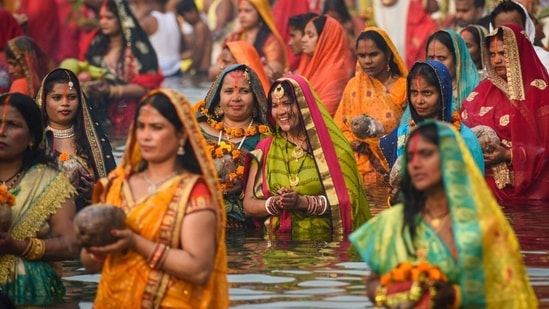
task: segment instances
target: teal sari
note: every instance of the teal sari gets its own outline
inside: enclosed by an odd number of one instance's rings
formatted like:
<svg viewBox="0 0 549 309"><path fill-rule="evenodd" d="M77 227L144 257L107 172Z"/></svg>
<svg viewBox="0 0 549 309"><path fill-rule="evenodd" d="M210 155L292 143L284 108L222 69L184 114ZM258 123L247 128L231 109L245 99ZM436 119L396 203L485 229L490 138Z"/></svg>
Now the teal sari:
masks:
<svg viewBox="0 0 549 309"><path fill-rule="evenodd" d="M431 226L426 223L419 212L415 214L416 236L412 238L408 228L404 224L404 210L407 205L400 204L379 214L361 227L349 237L357 251L373 272L379 275L384 275L396 267L400 262L407 261L414 263L424 260L439 267L447 275L449 282L461 288L462 308L537 308L537 300L529 283L517 238L473 160L460 134L453 127L441 122L428 120L418 125L423 126L435 124L438 133L442 178L450 212L450 218L455 246L455 258L450 249ZM406 156L401 167L404 172L403 179L407 177Z"/></svg>

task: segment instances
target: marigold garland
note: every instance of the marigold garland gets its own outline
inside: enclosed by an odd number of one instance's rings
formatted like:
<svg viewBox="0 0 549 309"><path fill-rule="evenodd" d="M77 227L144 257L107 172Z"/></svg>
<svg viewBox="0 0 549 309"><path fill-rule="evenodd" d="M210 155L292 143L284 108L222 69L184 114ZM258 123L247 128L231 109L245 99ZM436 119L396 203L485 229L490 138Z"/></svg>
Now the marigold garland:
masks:
<svg viewBox="0 0 549 309"><path fill-rule="evenodd" d="M6 204L9 206L14 206L16 201L15 195L14 195L9 191L5 185L0 185L0 205L2 204Z"/></svg>
<svg viewBox="0 0 549 309"><path fill-rule="evenodd" d="M213 116L209 114L207 109L204 107L200 107L200 113L206 117L206 121L210 126L216 130L220 131L224 131L225 134L234 138L250 137L255 135L259 133L264 134L270 132L269 127L265 125L260 124L251 126L245 129L243 128L225 128L223 121L217 121Z"/></svg>
<svg viewBox="0 0 549 309"><path fill-rule="evenodd" d="M394 269L387 273L381 276L380 281L381 286L387 286L392 283L396 282L415 281L440 281L447 282L448 280L445 274L441 271L439 267L435 265L431 265L428 261L421 261L417 264L413 265L409 262L402 262L397 265Z"/></svg>
<svg viewBox="0 0 549 309"><path fill-rule="evenodd" d="M221 141L219 144L215 143L210 143L207 147L208 151L214 160L216 159L220 159L226 155L230 155L232 159L236 164L237 166L235 171L229 174L229 183L220 182L220 186L222 190L232 187L232 182L237 179L241 179L244 175L244 171L243 160L241 156L241 152L234 143L225 141Z"/></svg>

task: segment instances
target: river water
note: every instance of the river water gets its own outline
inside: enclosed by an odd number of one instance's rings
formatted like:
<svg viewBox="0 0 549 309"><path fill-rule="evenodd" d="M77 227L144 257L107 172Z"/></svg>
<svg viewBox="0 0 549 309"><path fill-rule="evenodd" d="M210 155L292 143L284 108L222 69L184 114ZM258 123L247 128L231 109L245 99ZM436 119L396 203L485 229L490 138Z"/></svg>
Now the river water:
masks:
<svg viewBox="0 0 549 309"><path fill-rule="evenodd" d="M351 248L348 241L324 242L320 241L308 242L266 240L261 233L248 231L228 232L226 241L228 258L230 291L230 308L373 308L372 304L365 295L363 279L369 272L367 265L361 261ZM529 277L540 302L540 308L549 308L549 213L547 205L506 206L503 209L518 236ZM53 308L91 308L99 276L86 274L78 260L64 263L64 282L67 288L66 303L53 306ZM203 97L208 89L183 87L176 81L167 81L166 86L181 90L191 102L195 102ZM123 146L117 146L115 155L120 156ZM115 146L124 144L120 141L114 141ZM381 209L374 209L375 214Z"/></svg>

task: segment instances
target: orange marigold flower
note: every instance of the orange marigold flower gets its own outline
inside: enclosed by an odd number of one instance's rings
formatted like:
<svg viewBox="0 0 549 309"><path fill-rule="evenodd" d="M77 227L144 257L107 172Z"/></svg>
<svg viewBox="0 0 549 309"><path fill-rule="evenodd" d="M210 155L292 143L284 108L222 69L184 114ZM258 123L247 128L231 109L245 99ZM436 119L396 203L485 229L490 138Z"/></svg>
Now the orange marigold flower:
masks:
<svg viewBox="0 0 549 309"><path fill-rule="evenodd" d="M233 133L231 135L236 138L240 138L244 136L244 129L240 128L235 128L234 130L233 128Z"/></svg>
<svg viewBox="0 0 549 309"><path fill-rule="evenodd" d="M397 268L392 271L392 277L393 281L398 282L400 282L408 280L406 273L403 269Z"/></svg>
<svg viewBox="0 0 549 309"><path fill-rule="evenodd" d="M391 281L391 272L388 273L383 275L382 275L380 279L380 284L383 286L387 286Z"/></svg>
<svg viewBox="0 0 549 309"><path fill-rule="evenodd" d="M258 128L260 134L263 134L269 132L269 127L265 125L259 125Z"/></svg>
<svg viewBox="0 0 549 309"><path fill-rule="evenodd" d="M223 150L222 148L219 148L215 149L215 156L218 158L220 158L224 156Z"/></svg>
<svg viewBox="0 0 549 309"><path fill-rule="evenodd" d="M254 126L251 127L247 129L246 128L245 135L248 136L252 136L256 134L257 132L257 128Z"/></svg>
<svg viewBox="0 0 549 309"><path fill-rule="evenodd" d="M412 268L410 272L411 272L411 279L412 281L416 281L420 279L420 272L418 268L414 267L415 268Z"/></svg>
<svg viewBox="0 0 549 309"><path fill-rule="evenodd" d="M421 272L426 272L431 268L430 264L426 261L420 261L417 265L418 270Z"/></svg>
<svg viewBox="0 0 549 309"><path fill-rule="evenodd" d="M64 162L70 159L70 155L68 153L64 152L62 152L59 156L59 160L62 162Z"/></svg>
<svg viewBox="0 0 549 309"><path fill-rule="evenodd" d="M229 176L229 181L233 181L234 180L238 177L236 173L230 173Z"/></svg>
<svg viewBox="0 0 549 309"><path fill-rule="evenodd" d="M236 170L236 174L240 177L242 177L244 174L244 167L243 165L239 165Z"/></svg>
<svg viewBox="0 0 549 309"><path fill-rule="evenodd" d="M214 129L219 130L217 131L223 130L224 126L222 122L212 122L212 127L213 125Z"/></svg>
<svg viewBox="0 0 549 309"><path fill-rule="evenodd" d="M238 160L240 157L240 150L236 149L232 150L232 156L233 160Z"/></svg>
<svg viewBox="0 0 549 309"><path fill-rule="evenodd" d="M442 273L438 267L433 267L429 269L428 274L428 278L435 281L441 281L442 279Z"/></svg>
<svg viewBox="0 0 549 309"><path fill-rule="evenodd" d="M15 196L10 192L9 191L5 185L0 185L0 204L6 204L9 206L14 206L15 204Z"/></svg>

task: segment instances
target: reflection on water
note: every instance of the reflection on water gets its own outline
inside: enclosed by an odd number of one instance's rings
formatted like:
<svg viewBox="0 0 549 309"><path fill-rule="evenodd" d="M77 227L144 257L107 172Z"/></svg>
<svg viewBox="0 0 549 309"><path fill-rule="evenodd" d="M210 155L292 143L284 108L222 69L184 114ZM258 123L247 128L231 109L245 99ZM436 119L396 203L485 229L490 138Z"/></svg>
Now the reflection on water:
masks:
<svg viewBox="0 0 549 309"><path fill-rule="evenodd" d="M270 241L264 239L261 234L250 232L228 232L227 240L231 308L373 308L372 304L365 295L362 278L369 273L368 268L349 247L349 242L321 242ZM540 308L549 308L549 224L549 216L543 206L521 207L508 207L503 209L515 229L522 247L523 255L534 290L540 299ZM65 263L65 282L68 291L67 300L75 306L69 308L91 308L99 275L84 275L81 267L78 262Z"/></svg>

